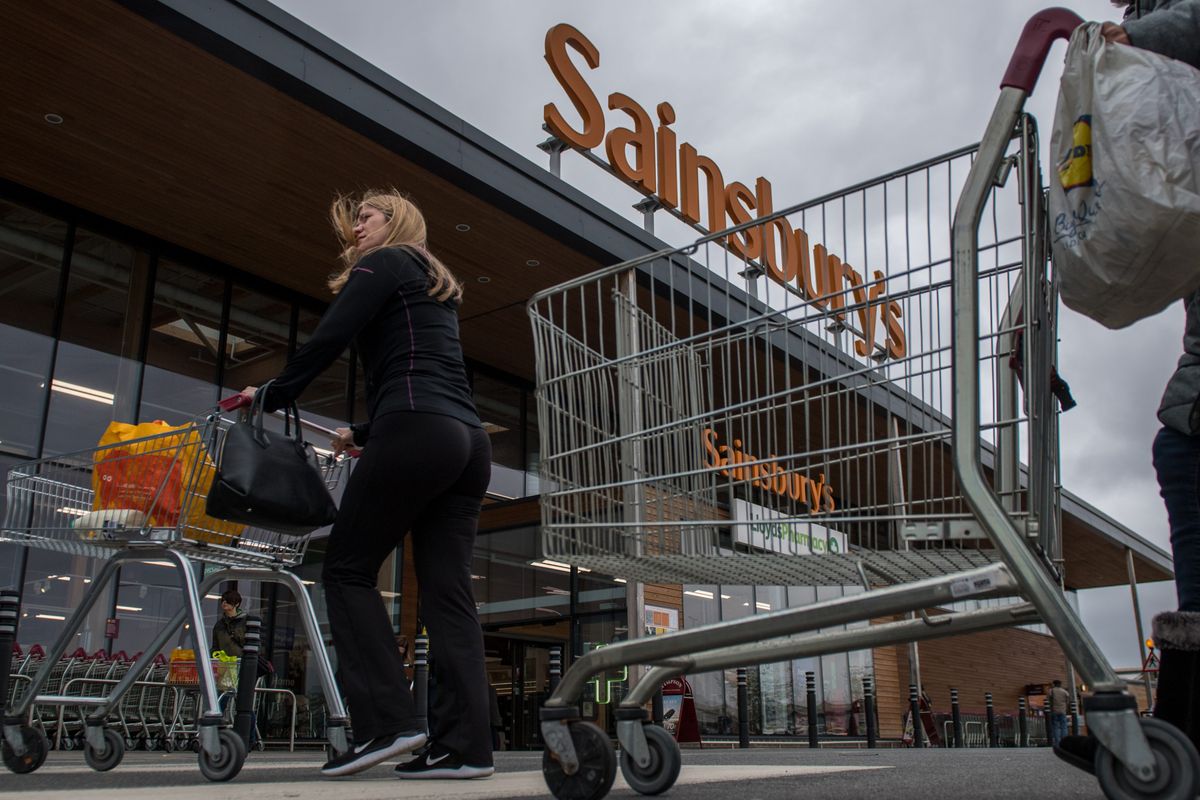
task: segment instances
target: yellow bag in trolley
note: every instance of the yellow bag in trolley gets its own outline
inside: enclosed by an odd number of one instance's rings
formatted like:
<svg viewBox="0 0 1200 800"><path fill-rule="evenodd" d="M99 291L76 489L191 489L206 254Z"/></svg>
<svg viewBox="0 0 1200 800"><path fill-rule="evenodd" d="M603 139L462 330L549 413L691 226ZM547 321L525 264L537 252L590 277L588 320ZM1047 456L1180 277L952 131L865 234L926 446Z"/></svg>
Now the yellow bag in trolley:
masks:
<svg viewBox="0 0 1200 800"><path fill-rule="evenodd" d="M204 513L204 499L216 470L202 442L196 425L171 426L162 420L136 424L111 421L97 445L92 476L93 511L118 511L128 527L139 527L144 524L154 527L181 528L184 539L231 545L242 533L245 526L211 518ZM91 527L84 517L76 527Z"/></svg>

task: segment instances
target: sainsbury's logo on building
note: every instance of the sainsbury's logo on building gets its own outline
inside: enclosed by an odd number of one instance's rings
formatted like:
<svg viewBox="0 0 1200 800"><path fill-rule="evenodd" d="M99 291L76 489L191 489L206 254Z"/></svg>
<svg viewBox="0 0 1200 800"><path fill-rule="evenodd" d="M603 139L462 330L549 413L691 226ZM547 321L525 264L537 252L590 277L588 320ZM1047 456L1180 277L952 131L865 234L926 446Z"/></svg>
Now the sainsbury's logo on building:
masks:
<svg viewBox="0 0 1200 800"><path fill-rule="evenodd" d="M710 467L720 468L718 474L740 481L749 481L751 486L800 502L806 503L811 513L833 512L836 508L831 484L826 483L825 473L819 473L816 480L794 471L788 471L776 461L763 461L757 456L743 450L742 440L734 438L731 446L721 443L719 434L711 428L705 428L702 434L704 447L708 454ZM777 455L771 454L768 459L776 459Z"/></svg>
<svg viewBox="0 0 1200 800"><path fill-rule="evenodd" d="M554 136L574 149L590 150L603 144L610 168L639 191L654 198L692 224L701 225L700 175L706 178L706 230L716 231L773 213L772 185L765 177L757 177L753 190L743 182L726 182L720 167L688 142L679 143L671 125L677 120L673 107L665 100L656 106L657 124L635 99L618 91L607 95L608 109L624 111L632 120L632 128L615 127L607 131L603 106L569 55L570 48L581 54L590 70L599 67L599 53L595 45L573 26L562 22L546 32L545 59L582 120L577 131L552 102L544 105L544 121ZM870 280L821 244L810 245L808 234L782 218L730 235L725 245L741 258L762 263L772 280L795 289L809 303L845 323L848 296L855 307L859 337L854 351L863 358L880 352L891 358L902 358L908 352L900 305L885 298L885 275L876 269Z"/></svg>

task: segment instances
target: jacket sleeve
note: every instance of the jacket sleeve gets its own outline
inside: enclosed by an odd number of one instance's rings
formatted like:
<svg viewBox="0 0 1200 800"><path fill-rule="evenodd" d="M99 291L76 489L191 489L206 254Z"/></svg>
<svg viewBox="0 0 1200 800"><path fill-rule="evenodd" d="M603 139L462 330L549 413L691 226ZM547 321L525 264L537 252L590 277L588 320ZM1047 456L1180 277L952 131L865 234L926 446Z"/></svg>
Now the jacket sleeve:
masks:
<svg viewBox="0 0 1200 800"><path fill-rule="evenodd" d="M1133 45L1186 63L1200 70L1200 0L1183 0L1165 8L1151 12L1138 19L1128 19L1122 23Z"/></svg>
<svg viewBox="0 0 1200 800"><path fill-rule="evenodd" d="M342 354L357 334L376 314L401 285L401 259L395 254L380 250L367 255L354 266L347 282L320 321L312 336L288 361L283 371L270 386L264 402L266 411L271 412L294 401L308 385Z"/></svg>

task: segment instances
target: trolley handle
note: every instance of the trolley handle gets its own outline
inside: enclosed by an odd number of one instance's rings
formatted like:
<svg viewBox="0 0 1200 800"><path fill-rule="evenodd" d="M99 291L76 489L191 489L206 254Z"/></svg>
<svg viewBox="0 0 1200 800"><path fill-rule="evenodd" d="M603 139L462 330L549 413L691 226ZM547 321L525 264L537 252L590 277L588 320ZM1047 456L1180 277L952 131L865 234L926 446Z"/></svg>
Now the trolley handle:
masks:
<svg viewBox="0 0 1200 800"><path fill-rule="evenodd" d="M248 407L252 404L253 399L239 393L223 399L218 402L218 408L225 413ZM319 433L335 438L338 434L333 430L308 420L300 419L300 424ZM358 448L349 448L344 451L345 455L352 458L356 458L363 452ZM283 416L281 412L275 411L276 415Z"/></svg>
<svg viewBox="0 0 1200 800"><path fill-rule="evenodd" d="M1001 83L1001 88L1012 87L1020 89L1030 95L1041 71L1051 45L1059 38L1067 39L1084 20L1072 11L1059 7L1054 7L1042 11L1030 18L1023 28L1017 47L1010 61Z"/></svg>

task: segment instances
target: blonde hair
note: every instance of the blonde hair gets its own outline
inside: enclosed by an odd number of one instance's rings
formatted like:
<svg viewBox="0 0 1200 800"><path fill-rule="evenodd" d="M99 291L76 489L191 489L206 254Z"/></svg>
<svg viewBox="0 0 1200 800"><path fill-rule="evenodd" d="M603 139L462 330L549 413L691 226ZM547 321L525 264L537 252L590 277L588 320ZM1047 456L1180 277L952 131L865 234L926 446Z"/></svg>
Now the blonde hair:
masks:
<svg viewBox="0 0 1200 800"><path fill-rule="evenodd" d="M339 195L330 206L330 220L342 248L339 258L343 266L341 271L329 278L328 286L335 295L344 287L355 264L368 253L391 247L407 249L420 255L427 266L429 281L428 294L440 301L460 302L463 292L461 284L445 264L431 254L427 247L427 230L425 220L419 209L409 199L393 188L385 190L368 190L359 195ZM386 218L384 242L380 245L362 251L357 245L354 229L361 206L369 206L382 212Z"/></svg>

